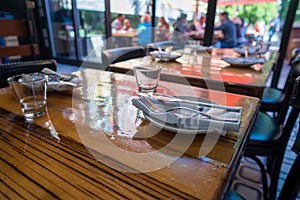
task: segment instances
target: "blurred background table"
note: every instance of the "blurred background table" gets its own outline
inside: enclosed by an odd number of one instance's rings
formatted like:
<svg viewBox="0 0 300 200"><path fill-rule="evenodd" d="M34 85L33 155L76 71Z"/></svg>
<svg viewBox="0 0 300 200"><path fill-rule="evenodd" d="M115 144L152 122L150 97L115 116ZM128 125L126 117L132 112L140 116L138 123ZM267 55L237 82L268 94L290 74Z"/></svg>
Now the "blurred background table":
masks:
<svg viewBox="0 0 300 200"><path fill-rule="evenodd" d="M133 30L131 31L120 31L113 33L112 34L113 38L111 39L115 40L114 39L116 40L115 43L118 44L118 47L128 46L132 46L134 41L135 43L136 41L134 40L137 40L138 34L137 30Z"/></svg>
<svg viewBox="0 0 300 200"><path fill-rule="evenodd" d="M233 49L221 49L213 48L211 54L203 52L198 54L193 63L188 60L191 59L187 56L183 56L175 61L173 62L161 62L154 60L150 63L163 67L161 77L162 80L173 82L180 82L194 86L212 89L247 95L261 98L267 81L271 73L274 63L276 60L277 54L268 52L264 55L267 61L263 64L257 64L252 67L233 67L224 61L222 60L222 56L235 57L240 57ZM122 73L128 73L132 74L132 70L134 66L144 63L144 58L136 58L125 61L112 64L109 67L110 71ZM178 51L181 53L184 51Z"/></svg>

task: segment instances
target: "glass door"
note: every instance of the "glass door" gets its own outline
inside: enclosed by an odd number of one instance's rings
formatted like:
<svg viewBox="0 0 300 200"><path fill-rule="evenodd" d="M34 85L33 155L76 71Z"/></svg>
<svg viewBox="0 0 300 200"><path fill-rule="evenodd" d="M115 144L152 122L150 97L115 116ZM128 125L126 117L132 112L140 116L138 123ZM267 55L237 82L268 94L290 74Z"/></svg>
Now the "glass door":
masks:
<svg viewBox="0 0 300 200"><path fill-rule="evenodd" d="M78 10L79 20L79 44L78 48L81 50L81 54L79 55L79 59L91 62L101 63L101 52L105 46L106 37L106 33L105 6L105 0L76 0Z"/></svg>
<svg viewBox="0 0 300 200"><path fill-rule="evenodd" d="M49 0L49 5L51 25L52 25L50 31L53 36L52 47L52 53L54 58L60 60L67 60L79 63L84 60L101 63L101 57L99 48L101 49L104 45L105 37L105 0Z"/></svg>
<svg viewBox="0 0 300 200"><path fill-rule="evenodd" d="M52 1L49 7L50 8L51 18L52 31L54 44L53 56L59 58L71 59L75 60L77 58L76 54L75 43L74 22L73 17L73 13L72 2L68 0L52 0Z"/></svg>

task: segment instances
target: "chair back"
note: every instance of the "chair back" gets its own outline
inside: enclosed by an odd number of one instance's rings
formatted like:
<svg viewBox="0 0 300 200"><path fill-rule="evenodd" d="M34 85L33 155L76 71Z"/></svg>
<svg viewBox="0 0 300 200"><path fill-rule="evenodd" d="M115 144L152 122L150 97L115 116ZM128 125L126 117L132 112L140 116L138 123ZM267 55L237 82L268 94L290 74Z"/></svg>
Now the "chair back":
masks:
<svg viewBox="0 0 300 200"><path fill-rule="evenodd" d="M126 47L110 49L104 50L102 53L102 62L105 69L109 69L109 65L114 63L124 61L130 59L141 57L145 56L146 54L145 48L142 46L138 46L136 47Z"/></svg>
<svg viewBox="0 0 300 200"><path fill-rule="evenodd" d="M279 140L278 147L279 151L276 154L276 158L273 158L273 160L277 160L274 164L272 172L271 182L272 182L270 190L270 199L274 199L276 195L276 190L281 166L286 148L289 139L294 127L299 115L300 107L300 77L298 74L298 77L294 79L293 83L291 89L290 87L291 93L290 97L288 100L287 105L289 105L293 108L289 111L285 124L283 118L287 116L285 116L288 111L286 111L285 115L281 111L279 115L281 115L282 119L278 119L278 120L282 120L281 124L284 124L282 134Z"/></svg>
<svg viewBox="0 0 300 200"><path fill-rule="evenodd" d="M297 48L293 49L289 63L289 65L293 65L292 64L297 57L299 57L300 53L300 48Z"/></svg>
<svg viewBox="0 0 300 200"><path fill-rule="evenodd" d="M295 142L294 143L292 147L292 149L297 155L297 156L292 165L285 180L278 199L280 200L287 199L296 199L300 189L300 178L299 174L300 164L300 126L298 126L298 131ZM296 83L292 97L290 103L293 106L292 111L296 113L297 117L299 115L300 107L300 77L298 77L296 81Z"/></svg>
<svg viewBox="0 0 300 200"><path fill-rule="evenodd" d="M57 67L57 64L55 60L37 60L39 61L34 61L20 62L4 64L0 65L0 88L6 87L9 86L7 81L7 77L8 78L12 76L24 73L32 73L41 71L44 68L48 68L52 70L56 71Z"/></svg>
<svg viewBox="0 0 300 200"><path fill-rule="evenodd" d="M164 40L166 41L161 41L148 44L147 47L146 46L148 52L156 50L158 50L158 47L166 46L170 46L174 47L175 46L175 42L171 40Z"/></svg>
<svg viewBox="0 0 300 200"><path fill-rule="evenodd" d="M285 119L289 106L289 102L291 97L293 93L293 90L295 83L297 77L300 76L300 59L299 57L299 61L294 61L294 62L291 67L286 83L283 90L283 98L284 98L279 114L278 119L279 123L283 124L283 122Z"/></svg>

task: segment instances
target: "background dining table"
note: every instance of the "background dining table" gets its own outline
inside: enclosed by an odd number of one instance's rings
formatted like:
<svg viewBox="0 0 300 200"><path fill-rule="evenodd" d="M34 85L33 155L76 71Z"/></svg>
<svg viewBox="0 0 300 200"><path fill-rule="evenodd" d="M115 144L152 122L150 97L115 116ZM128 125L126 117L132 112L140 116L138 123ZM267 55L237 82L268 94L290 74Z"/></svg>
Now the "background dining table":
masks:
<svg viewBox="0 0 300 200"><path fill-rule="evenodd" d="M218 90L251 96L261 98L268 79L272 71L273 66L277 56L277 52L267 52L261 56L266 59L263 64L256 64L250 67L241 66L241 67L236 66L234 67L223 60L222 57L237 58L241 56L233 49L227 49L209 48L210 53L206 52L205 49L199 51L195 57L191 61L191 56L185 54L183 50L177 50L176 52L184 55L174 61L166 62L161 62L156 59L147 58L136 58L112 64L109 66L109 70L115 72L133 74L132 69L136 66L145 63L149 63L149 59L151 64L157 65L162 67L162 72L161 79L166 81L183 83L194 86Z"/></svg>
<svg viewBox="0 0 300 200"><path fill-rule="evenodd" d="M135 29L134 29L127 31L123 30L115 32L116 33L112 33L112 41L117 40L116 42L122 42L122 45L125 46L130 46L132 45L132 41L135 40L132 38L137 38L138 36L138 31Z"/></svg>
<svg viewBox="0 0 300 200"><path fill-rule="evenodd" d="M212 100L216 103L229 106L238 106L243 108L239 132L228 131L225 136L221 136L217 133L187 134L176 133L162 129L158 129L146 120L139 117L137 109L130 103L130 99L137 96L137 88L134 77L122 74L90 69L85 69L75 73L83 82L82 86L69 91L59 92L48 92L48 115L31 122L26 122L22 116L16 100L9 88L0 89L0 199L131 199L220 199L226 196L243 151L247 139L252 129L259 106L259 99L252 97L192 87L161 81L157 92L162 94L187 96L193 94L194 96ZM151 152L157 152L164 158L174 158L173 153L176 149L165 152L159 150L166 146L177 136L183 140L192 139L187 149L172 162L165 166L144 172L139 170L135 171L126 170L128 166L120 162L135 163L147 167L158 160L142 161L137 160ZM201 149L206 140L215 140L214 144L206 154L201 155ZM52 138L50 132L55 130L59 133L60 141ZM141 132L152 134L148 137L135 137ZM180 147L182 140L175 147ZM133 164L129 169L135 170ZM152 130L158 130L154 135ZM135 132L126 130L137 130ZM114 150L110 150L111 145Z"/></svg>

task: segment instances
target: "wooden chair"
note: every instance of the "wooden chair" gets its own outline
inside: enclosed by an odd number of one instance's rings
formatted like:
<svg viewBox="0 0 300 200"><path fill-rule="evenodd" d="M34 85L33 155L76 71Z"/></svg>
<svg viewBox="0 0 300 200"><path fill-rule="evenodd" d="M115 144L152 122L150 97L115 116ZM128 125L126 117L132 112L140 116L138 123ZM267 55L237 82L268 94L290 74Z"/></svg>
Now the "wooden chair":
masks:
<svg viewBox="0 0 300 200"><path fill-rule="evenodd" d="M19 60L21 55L21 57L27 56L30 60L35 60L39 54L39 50L38 45L34 36L33 26L32 25L32 21L25 19L19 20L21 19L3 19L1 20L0 21L0 37L6 38L5 39L6 43L4 46L0 46L0 58L5 58L13 56L17 56ZM14 43L13 45L9 45L8 43Z"/></svg>
<svg viewBox="0 0 300 200"><path fill-rule="evenodd" d="M292 108L288 115L286 123L284 125L268 115L262 112L259 113L253 131L250 136L245 152L245 156L252 158L259 166L261 170L264 194L263 195L265 200L270 199L272 200L276 198L277 184L284 155L289 138L300 112L300 76L296 78L292 94L289 103ZM297 138L295 143L293 149L298 155L281 191L279 199L295 199L295 195L297 195L300 188L300 178L299 174L300 160L299 154L300 150L300 130L299 128ZM270 187L267 186L267 171L263 163L255 156L265 156L273 159L271 161L270 172L271 178ZM226 199L231 200L242 200L244 197L232 190L230 190ZM284 118L285 116L279 115Z"/></svg>
<svg viewBox="0 0 300 200"><path fill-rule="evenodd" d="M291 59L290 57L289 65L292 65L294 61L298 56L299 58L300 52L300 48L296 48L292 50Z"/></svg>
<svg viewBox="0 0 300 200"><path fill-rule="evenodd" d="M290 81L289 85L293 85L291 89L291 93L290 97L286 96L285 99L286 104L291 106L292 108L287 117L286 116L289 106L284 106L282 107L277 119L273 118L270 116L262 112L259 112L255 125L246 146L245 155L246 156L251 158L257 162L261 170L263 179L264 199L275 199L280 169L287 143L298 116L300 109L299 103L294 100L296 96L299 101L299 97L300 79L299 75L294 81L295 82ZM256 157L259 156L263 156L267 158L267 170L261 160ZM267 172L271 173L271 179L270 186L268 189L267 182Z"/></svg>
<svg viewBox="0 0 300 200"><path fill-rule="evenodd" d="M291 167L285 180L279 196L278 200L295 199L296 199L300 189L300 178L299 174L300 164L300 128L299 126L297 136L293 146L292 145L292 149L297 155ZM298 98L299 99L295 98L298 100L298 105L300 101L299 95Z"/></svg>
<svg viewBox="0 0 300 200"><path fill-rule="evenodd" d="M300 0L291 0L289 4L288 12L289 14L285 22L281 39L278 59L277 59L276 63L273 68L273 74L272 78L271 87L265 88L261 102L261 110L267 112L267 111L275 113L278 113L282 104L283 106L282 101L285 94L286 88L282 90L278 88L278 83L280 76L285 57L289 39L296 11L298 6L298 1Z"/></svg>
<svg viewBox="0 0 300 200"><path fill-rule="evenodd" d="M300 61L300 57L296 57L292 62L290 71L284 87L283 89L278 88L268 87L264 89L263 94L261 101L261 105L260 110L263 112L272 112L278 114L282 107L284 107L288 105L286 101L287 101L292 92L291 87L292 86L290 83L295 81L296 77L300 75L300 65L299 67ZM287 97L287 98L284 97L288 96Z"/></svg>
<svg viewBox="0 0 300 200"><path fill-rule="evenodd" d="M52 70L56 71L57 67L57 64L55 60L39 60L35 61L19 62L14 63L2 64L0 66L0 88L7 87L8 87L7 78L12 76L24 73L32 73L41 71L44 68L48 68Z"/></svg>

